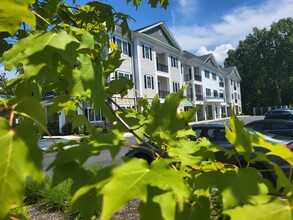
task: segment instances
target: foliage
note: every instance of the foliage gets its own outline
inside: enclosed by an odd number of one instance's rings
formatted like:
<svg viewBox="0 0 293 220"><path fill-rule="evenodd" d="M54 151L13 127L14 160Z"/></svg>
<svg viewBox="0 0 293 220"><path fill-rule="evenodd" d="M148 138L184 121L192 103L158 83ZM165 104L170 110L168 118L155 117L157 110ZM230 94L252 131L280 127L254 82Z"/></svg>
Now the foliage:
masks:
<svg viewBox="0 0 293 220"><path fill-rule="evenodd" d="M62 126L61 130L63 135L65 135L78 134L79 132L79 128L73 128L72 123L73 122L67 122Z"/></svg>
<svg viewBox="0 0 293 220"><path fill-rule="evenodd" d="M59 126L57 121L51 120L52 121L48 121L47 125L48 133L51 135L58 135L60 134L59 130Z"/></svg>
<svg viewBox="0 0 293 220"><path fill-rule="evenodd" d="M10 89L5 88L8 81L7 77L6 79L6 74L4 73L0 73L0 98L10 98L12 97L14 92L14 88L8 88Z"/></svg>
<svg viewBox="0 0 293 220"><path fill-rule="evenodd" d="M293 18L289 18L281 19L277 22L272 23L270 29L263 28L263 29L254 28L252 32L244 40L240 41L237 49L228 52L228 57L225 61L225 66L236 65L242 79L241 87L242 93L242 101L245 113L252 113L252 107L258 107L288 105L289 107L293 102L292 96L293 86L293 69L292 62L293 52L292 48L293 38Z"/></svg>
<svg viewBox="0 0 293 220"><path fill-rule="evenodd" d="M9 22L0 22L1 42L9 35L18 41L12 45L7 45L1 58L8 70L15 68L22 73L8 83L8 88L15 87L15 98L1 101L1 111L8 113L10 117L0 117L1 148L0 161L0 218L9 218L9 210L22 205L27 176L40 185L44 180L44 173L42 169L42 154L37 145L36 132L47 131L45 113L40 103L42 92L52 91L60 95L48 101L52 103L51 114L64 110L68 119L77 127L85 126L90 135L89 140L81 142L72 148L56 147L56 158L49 167L52 172L52 187L70 181L70 212L79 212L83 219L90 219L94 216L102 198L102 209L100 219L110 219L114 212L123 207L130 199L139 198L143 201L139 209L142 219L208 219L214 215L211 211L211 201L210 188L218 188L217 200L222 202L220 211L231 219L247 218L254 219L260 215L267 219L274 219L276 214L284 219L291 219L292 196L292 185L279 166L269 160L269 156L280 157L292 167L292 152L281 145L273 145L265 142L261 136L251 136L248 131L243 130L243 124L233 115L231 119L231 128L226 129L227 139L236 146L234 151L224 151L231 156L236 156L235 151L247 159L249 163L264 161L271 164L278 178L276 188L269 182L258 175L255 169L247 168L237 168L214 160L214 152L222 150L213 145L206 139L191 141L187 137L195 134L188 124L194 116L196 109L178 113L177 109L181 101L185 99L183 87L179 92L170 94L162 104L156 95L151 105L145 97L138 104L142 112L138 112L134 109L114 112L111 106L111 96L119 92L122 97L132 84L124 79L105 80L121 65L120 51L110 40L108 34L115 30L115 25L119 24L124 34L130 34L127 22L128 16L117 12L110 6L99 2L90 2L84 6L72 8L60 1L5 0L1 6L0 20ZM160 153L156 153L156 160L149 165L146 161L139 159L126 159L121 165L113 164L93 172L84 165L89 157L99 155L101 151L108 150L113 158L119 153L121 145L125 143L124 132L132 132L139 141L149 140L160 148ZM112 124L110 133L98 133L85 117L76 115L77 109L85 100L89 101L96 112L102 110L104 115ZM266 153L257 152L253 159L248 156L254 149L255 144L266 149ZM156 7L158 3L167 8L168 0L148 0L151 6ZM22 117L19 125L12 127L12 120L15 116ZM135 0L126 0L137 6L142 2ZM14 7L21 13L11 16ZM23 22L22 29L18 26ZM33 128L38 125L38 131Z"/></svg>

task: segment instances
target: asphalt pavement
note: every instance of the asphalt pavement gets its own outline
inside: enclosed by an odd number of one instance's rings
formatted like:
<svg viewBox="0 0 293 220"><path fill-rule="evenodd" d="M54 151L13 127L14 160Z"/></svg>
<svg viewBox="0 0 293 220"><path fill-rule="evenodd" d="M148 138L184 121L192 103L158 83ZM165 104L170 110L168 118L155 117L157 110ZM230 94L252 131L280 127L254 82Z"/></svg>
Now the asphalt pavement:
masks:
<svg viewBox="0 0 293 220"><path fill-rule="evenodd" d="M100 163L104 165L108 165L114 163L120 163L122 162L122 158L128 150L129 148L128 146L136 143L134 136L130 133L126 133L124 136L128 141L128 145L122 146L120 151L118 155L113 159L112 158L109 151L106 150L101 152L99 156L93 156L88 159L87 163ZM41 149L45 150L48 147L55 143L63 141L64 142L70 140L76 140L80 139L80 136L74 135L70 135L68 136L51 136L53 137L46 136L39 140L38 144ZM43 166L44 170L50 165L55 158L56 153L48 153L44 152ZM244 125L252 121L257 120L263 119L263 116L238 116L239 119L244 121ZM229 122L230 118L223 118L225 119L220 119L204 121L194 122L195 123L208 123L217 122L221 123L223 122L229 125Z"/></svg>

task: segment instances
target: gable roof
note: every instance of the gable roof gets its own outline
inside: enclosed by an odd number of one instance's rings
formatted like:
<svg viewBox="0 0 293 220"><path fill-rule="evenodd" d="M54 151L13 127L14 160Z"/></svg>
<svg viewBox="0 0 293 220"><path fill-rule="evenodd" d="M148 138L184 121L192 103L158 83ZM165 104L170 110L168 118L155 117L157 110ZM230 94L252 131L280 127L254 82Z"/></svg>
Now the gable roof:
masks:
<svg viewBox="0 0 293 220"><path fill-rule="evenodd" d="M228 67L223 67L222 69L224 73L228 76L229 76L234 79L239 80L241 80L241 78L236 66L230 66Z"/></svg>
<svg viewBox="0 0 293 220"><path fill-rule="evenodd" d="M164 22L158 22L136 30L135 29L134 33L138 33L143 35L146 37L147 37L152 40L158 41L162 44L164 44L172 47L182 52L182 50L179 44L176 40L173 35L168 28Z"/></svg>
<svg viewBox="0 0 293 220"><path fill-rule="evenodd" d="M198 56L198 58L202 60L204 63L209 65L219 70L220 70L220 68L216 60L215 59L214 55L211 52L210 54L202 55L203 56Z"/></svg>

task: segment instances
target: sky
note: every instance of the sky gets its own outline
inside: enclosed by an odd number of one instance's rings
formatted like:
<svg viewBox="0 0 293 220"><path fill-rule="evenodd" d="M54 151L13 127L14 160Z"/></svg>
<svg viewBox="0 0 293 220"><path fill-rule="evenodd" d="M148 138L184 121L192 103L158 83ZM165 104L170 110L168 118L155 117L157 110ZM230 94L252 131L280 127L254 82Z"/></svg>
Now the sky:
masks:
<svg viewBox="0 0 293 220"><path fill-rule="evenodd" d="M143 0L142 5L136 9L130 2L128 5L126 0L99 0L110 5L118 12L122 12L131 16L134 20L129 21L130 28L134 30L162 21L166 24L172 34L183 50L189 51L197 55L203 55L209 53L213 53L218 63L222 65L227 55L228 50L237 48L240 40L244 40L247 35L251 33L254 27L260 29L265 28L269 29L271 24L282 18L293 17L293 0L169 0L170 5L166 10L161 8L152 9L147 3L147 0ZM76 0L76 4L81 5L86 4L87 0ZM0 65L0 73L3 72L3 66ZM71 3L71 0L66 0L66 2ZM12 73L8 73L9 78Z"/></svg>
<svg viewBox="0 0 293 220"><path fill-rule="evenodd" d="M170 5L166 10L159 8L153 9L145 3L135 11L131 4L126 5L126 0L103 0L103 2L110 4L116 11L123 12L132 16L136 21L130 21L130 29L135 30L154 23L162 21L166 24L173 35L183 50L189 51L197 55L203 55L209 53L213 53L218 63L222 65L227 55L228 50L237 48L240 40L244 40L246 36L252 32L255 26L259 29L268 28L269 30L271 24L282 18L293 17L293 0L169 0Z"/></svg>

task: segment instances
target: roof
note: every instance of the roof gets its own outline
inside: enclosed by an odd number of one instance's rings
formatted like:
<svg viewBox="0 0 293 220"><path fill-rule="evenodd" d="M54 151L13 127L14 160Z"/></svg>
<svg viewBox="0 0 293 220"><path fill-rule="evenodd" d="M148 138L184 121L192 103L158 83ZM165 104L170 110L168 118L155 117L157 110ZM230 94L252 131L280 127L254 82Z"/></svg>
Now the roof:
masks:
<svg viewBox="0 0 293 220"><path fill-rule="evenodd" d="M211 54L205 54L207 55L197 56L197 57L204 62L205 62L213 55Z"/></svg>
<svg viewBox="0 0 293 220"><path fill-rule="evenodd" d="M159 41L161 45L162 44L165 45L170 46L178 50L183 51L181 47L174 37L173 35L164 22L159 22L152 24L136 30L135 29L134 33L143 35L143 36L148 38L153 41ZM157 33L159 32L160 34Z"/></svg>
<svg viewBox="0 0 293 220"><path fill-rule="evenodd" d="M224 67L221 69L223 73L232 78L236 79L241 80L241 78L236 66L230 66L228 67Z"/></svg>

